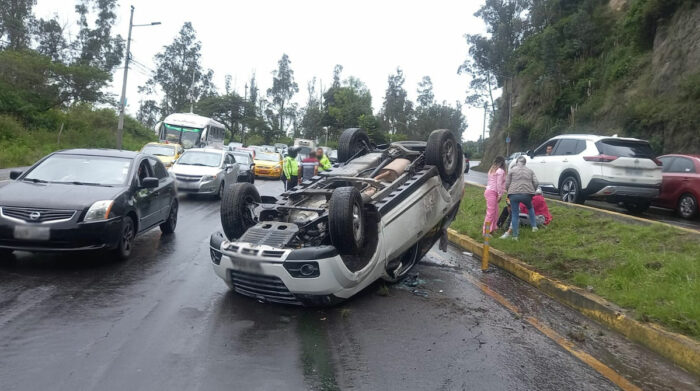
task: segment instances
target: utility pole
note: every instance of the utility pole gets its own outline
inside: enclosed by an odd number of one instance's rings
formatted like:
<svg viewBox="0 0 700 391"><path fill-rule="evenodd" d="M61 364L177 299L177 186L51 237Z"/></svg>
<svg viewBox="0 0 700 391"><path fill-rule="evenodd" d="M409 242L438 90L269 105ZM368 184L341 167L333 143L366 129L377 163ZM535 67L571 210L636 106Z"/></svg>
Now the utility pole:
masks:
<svg viewBox="0 0 700 391"><path fill-rule="evenodd" d="M244 88L244 100L243 102L244 106L243 111L244 109L244 121L242 121L241 139L241 143L244 143L245 125L245 113L247 102L247 93L248 85L246 81Z"/></svg>
<svg viewBox="0 0 700 391"><path fill-rule="evenodd" d="M134 27L147 26L160 25L162 22L154 22L147 24L133 25L134 5L130 6L130 18L129 27L126 50L123 83L120 102L119 103L119 116L117 132L117 149L122 149L123 131L126 98L125 96L126 92L127 80L130 57L130 48L132 29Z"/></svg>
<svg viewBox="0 0 700 391"><path fill-rule="evenodd" d="M130 56L130 51L131 35L133 24L134 5L130 6L130 18L128 35L125 59L125 63L123 79L123 83L120 102L119 116L117 134L117 149L122 149L123 127L124 122L125 102L125 98L127 82L128 71Z"/></svg>
<svg viewBox="0 0 700 391"><path fill-rule="evenodd" d="M484 153L485 134L486 124L487 118L488 106L487 102L484 102L484 118L483 122L482 139L481 148L480 152Z"/></svg>

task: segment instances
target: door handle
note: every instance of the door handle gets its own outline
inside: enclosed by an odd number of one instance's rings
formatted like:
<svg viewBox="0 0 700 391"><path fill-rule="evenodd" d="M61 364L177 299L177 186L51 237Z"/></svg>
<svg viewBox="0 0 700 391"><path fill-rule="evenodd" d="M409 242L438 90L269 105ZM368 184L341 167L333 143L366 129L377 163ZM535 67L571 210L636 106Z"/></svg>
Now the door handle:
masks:
<svg viewBox="0 0 700 391"><path fill-rule="evenodd" d="M568 159L565 159L561 162L568 162Z"/></svg>

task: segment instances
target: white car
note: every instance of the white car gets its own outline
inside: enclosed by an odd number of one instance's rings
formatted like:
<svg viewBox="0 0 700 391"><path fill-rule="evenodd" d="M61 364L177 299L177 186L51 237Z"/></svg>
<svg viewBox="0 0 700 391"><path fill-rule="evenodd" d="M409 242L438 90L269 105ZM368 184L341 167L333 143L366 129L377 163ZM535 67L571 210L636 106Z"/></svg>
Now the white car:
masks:
<svg viewBox="0 0 700 391"><path fill-rule="evenodd" d="M456 216L464 190L461 147L449 130L434 130L427 142L396 142L381 150L372 146L366 133L360 129L348 129L340 136L338 155L340 164L276 198L259 195L255 187L249 184L236 184L226 190L221 206L221 219L224 233L216 232L210 237L210 252L214 270L234 291L261 301L301 305L329 305L348 298L380 278L394 283L406 276L410 270L440 238L441 248L446 249L446 230Z"/></svg>
<svg viewBox="0 0 700 391"><path fill-rule="evenodd" d="M614 136L582 135L569 134L557 136L544 143L535 150L526 152L527 165L536 175L544 192L557 193L564 202L582 203L587 199L596 199L616 203L622 203L631 212L641 212L648 208L652 199L658 196L662 180L662 164L656 157L647 141L631 138L623 138ZM509 167L516 164L515 159Z"/></svg>
<svg viewBox="0 0 700 391"><path fill-rule="evenodd" d="M233 152L225 151L220 149L200 148L186 149L183 154L173 165L169 172L175 177L178 191L184 193L193 194L214 195L222 198L226 186L238 182L240 169L239 164L236 163Z"/></svg>

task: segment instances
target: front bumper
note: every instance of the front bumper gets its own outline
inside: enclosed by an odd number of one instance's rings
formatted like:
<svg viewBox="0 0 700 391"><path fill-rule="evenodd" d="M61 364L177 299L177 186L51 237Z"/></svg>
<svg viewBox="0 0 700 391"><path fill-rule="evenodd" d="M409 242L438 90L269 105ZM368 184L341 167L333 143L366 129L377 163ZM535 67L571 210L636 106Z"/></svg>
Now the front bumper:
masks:
<svg viewBox="0 0 700 391"><path fill-rule="evenodd" d="M274 178L278 178L280 177L282 173L282 169L281 168L277 168L261 167L255 166L254 169L255 176L266 177Z"/></svg>
<svg viewBox="0 0 700 391"><path fill-rule="evenodd" d="M228 241L218 232L212 235L210 241L210 253L214 270L234 291L261 301L297 305L331 305L351 296L364 287L355 275L348 270L333 246L324 246L294 250L254 244ZM318 271L315 277L294 277L291 273L307 263L314 264Z"/></svg>
<svg viewBox="0 0 700 391"><path fill-rule="evenodd" d="M70 221L52 224L23 224L0 217L0 248L23 251L42 252L53 252L72 251L95 250L105 248L116 248L119 242L122 218L118 217L105 221L85 223L76 221L76 216ZM35 229L45 230L41 238L27 238L25 234L21 239L16 237L16 229L18 225L26 227L30 230Z"/></svg>
<svg viewBox="0 0 700 391"><path fill-rule="evenodd" d="M205 182L201 181L188 181L176 180L176 183L178 192L187 193L201 194L205 194L210 195L218 193L220 184L220 180L216 179L214 180Z"/></svg>

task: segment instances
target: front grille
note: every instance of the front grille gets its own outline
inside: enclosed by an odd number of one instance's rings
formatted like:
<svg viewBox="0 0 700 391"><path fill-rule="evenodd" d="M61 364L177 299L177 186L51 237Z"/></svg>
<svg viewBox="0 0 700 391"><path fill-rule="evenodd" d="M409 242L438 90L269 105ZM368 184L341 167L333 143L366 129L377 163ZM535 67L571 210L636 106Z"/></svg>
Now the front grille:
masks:
<svg viewBox="0 0 700 391"><path fill-rule="evenodd" d="M281 248L288 244L291 241L298 231L298 227L294 224L289 224L273 222L262 222L248 229L238 241Z"/></svg>
<svg viewBox="0 0 700 391"><path fill-rule="evenodd" d="M260 300L278 303L300 305L302 304L287 288L280 278L273 276L260 275L234 270L230 271L234 289L237 293Z"/></svg>
<svg viewBox="0 0 700 391"><path fill-rule="evenodd" d="M5 217L21 220L30 223L46 223L71 220L77 211L73 210L46 209L42 208L30 208L8 207L1 207L0 213Z"/></svg>
<svg viewBox="0 0 700 391"><path fill-rule="evenodd" d="M192 175L175 174L176 179L181 181L188 182L197 182L201 180L202 176Z"/></svg>

